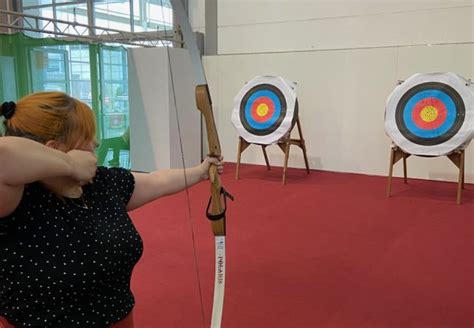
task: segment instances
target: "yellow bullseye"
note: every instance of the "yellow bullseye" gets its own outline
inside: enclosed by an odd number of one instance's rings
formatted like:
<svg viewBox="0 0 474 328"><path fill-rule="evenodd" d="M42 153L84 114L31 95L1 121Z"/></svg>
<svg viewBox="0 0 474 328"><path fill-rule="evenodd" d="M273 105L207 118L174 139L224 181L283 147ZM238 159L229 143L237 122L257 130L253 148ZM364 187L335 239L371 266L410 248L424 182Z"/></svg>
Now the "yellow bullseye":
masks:
<svg viewBox="0 0 474 328"><path fill-rule="evenodd" d="M267 114L269 110L268 106L265 104L261 104L257 106L256 112L258 116L262 117L266 115L268 115Z"/></svg>
<svg viewBox="0 0 474 328"><path fill-rule="evenodd" d="M431 106L427 106L423 108L420 113L421 119L426 122L432 122L436 120L438 116L438 111L435 107Z"/></svg>

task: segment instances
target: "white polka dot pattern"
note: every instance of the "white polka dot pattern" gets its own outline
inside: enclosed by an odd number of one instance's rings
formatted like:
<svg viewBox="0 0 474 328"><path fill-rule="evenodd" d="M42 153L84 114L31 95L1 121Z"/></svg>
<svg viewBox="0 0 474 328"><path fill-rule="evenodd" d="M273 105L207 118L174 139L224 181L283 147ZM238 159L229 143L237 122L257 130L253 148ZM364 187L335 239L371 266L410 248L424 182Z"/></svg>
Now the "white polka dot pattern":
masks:
<svg viewBox="0 0 474 328"><path fill-rule="evenodd" d="M134 298L130 289L130 279L133 268L141 256L143 248L142 241L126 211L126 205L130 199L134 188L133 174L124 169L110 169L99 167L94 182L84 187L83 202L69 199L62 200L36 182L25 187L24 195L17 209L9 216L0 220L4 227L5 234L0 239L0 315L4 316L17 327L27 327L102 328L123 318L130 312L134 305Z"/></svg>

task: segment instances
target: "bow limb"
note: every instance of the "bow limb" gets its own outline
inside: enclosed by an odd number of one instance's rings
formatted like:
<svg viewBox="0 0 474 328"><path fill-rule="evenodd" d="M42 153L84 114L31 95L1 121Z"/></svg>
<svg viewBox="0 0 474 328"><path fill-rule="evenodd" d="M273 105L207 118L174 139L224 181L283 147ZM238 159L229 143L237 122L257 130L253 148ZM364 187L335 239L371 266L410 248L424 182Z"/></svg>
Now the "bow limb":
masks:
<svg viewBox="0 0 474 328"><path fill-rule="evenodd" d="M212 229L215 236L215 280L213 306L211 324L211 328L220 328L221 324L223 308L225 285L226 254L225 245L226 224L225 217L225 206L222 202L222 197L223 190L216 166L212 164L209 169L209 178L211 185L211 196L208 216L211 220ZM204 118L206 127L209 150L209 156L221 158L221 150L213 113L212 106L207 85L198 85L196 88L196 102L197 106ZM225 191L223 197L227 197Z"/></svg>
<svg viewBox="0 0 474 328"><path fill-rule="evenodd" d="M215 239L215 247L216 253L214 299L213 304L211 324L211 328L220 328L223 310L225 279L226 258L225 257L225 237L226 233L225 216L225 201L226 197L233 198L222 188L216 165L211 164L209 170L209 177L211 185L211 198L209 203L207 216L211 221L212 228ZM171 0L174 13L181 27L185 44L190 53L192 65L195 71L196 77L196 90L195 94L197 107L202 114L206 125L207 136L209 149L209 156L221 158L221 150L217 131L213 113L210 95L205 76L200 54L197 45L196 40L181 0Z"/></svg>

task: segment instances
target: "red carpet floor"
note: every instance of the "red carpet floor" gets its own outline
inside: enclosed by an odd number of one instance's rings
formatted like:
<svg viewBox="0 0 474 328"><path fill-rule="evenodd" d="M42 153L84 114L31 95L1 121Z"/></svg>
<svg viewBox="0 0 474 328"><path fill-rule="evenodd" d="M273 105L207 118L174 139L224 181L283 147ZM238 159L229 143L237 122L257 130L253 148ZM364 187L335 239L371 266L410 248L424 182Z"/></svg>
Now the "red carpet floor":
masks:
<svg viewBox="0 0 474 328"><path fill-rule="evenodd" d="M241 181L233 180L235 165L227 164L223 178L224 184L237 200L229 205L227 227L227 274L223 328L311 327L324 328L474 328L474 185L466 185L461 206L455 204L456 184L411 179L407 186L398 178L394 182L392 199L385 198L386 178L361 175L314 171L308 176L304 170L289 169L287 186L281 185L282 168L273 168L270 172L261 166L244 165L241 169ZM186 197L184 193L161 199L131 214L144 240L145 248L144 255L134 271L133 286L136 297L135 320L137 328L176 327L209 327L214 279L214 239L204 212L209 192L207 182L190 189L192 221L194 228L205 320L203 325Z"/></svg>

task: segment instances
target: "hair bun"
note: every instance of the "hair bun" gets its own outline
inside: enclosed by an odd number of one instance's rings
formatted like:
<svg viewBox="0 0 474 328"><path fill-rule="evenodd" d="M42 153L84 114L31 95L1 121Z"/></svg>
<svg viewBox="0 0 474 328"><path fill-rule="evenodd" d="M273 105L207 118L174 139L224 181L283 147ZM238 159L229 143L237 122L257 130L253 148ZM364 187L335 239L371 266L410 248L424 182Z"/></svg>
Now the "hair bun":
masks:
<svg viewBox="0 0 474 328"><path fill-rule="evenodd" d="M4 102L1 106L1 115L2 115L6 118L4 119L9 119L14 115L16 108L16 104L12 101L8 102Z"/></svg>

